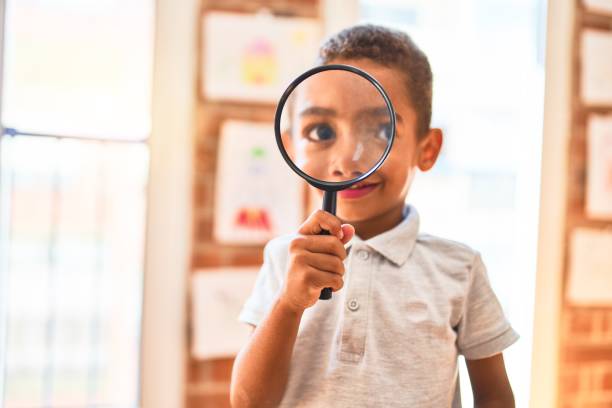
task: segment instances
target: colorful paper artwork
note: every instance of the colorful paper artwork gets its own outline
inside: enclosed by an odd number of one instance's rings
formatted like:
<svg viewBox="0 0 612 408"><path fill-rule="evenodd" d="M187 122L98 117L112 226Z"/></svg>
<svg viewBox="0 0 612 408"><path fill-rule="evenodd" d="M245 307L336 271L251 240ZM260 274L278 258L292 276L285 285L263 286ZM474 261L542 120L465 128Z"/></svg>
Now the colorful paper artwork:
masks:
<svg viewBox="0 0 612 408"><path fill-rule="evenodd" d="M203 31L204 57L202 62L203 94L206 98L213 100L231 100L270 103L276 103L284 90L293 78L314 65L321 36L321 24L314 19L287 17L277 17L265 14L248 15L223 12L209 12L204 17Z"/></svg>
<svg viewBox="0 0 612 408"><path fill-rule="evenodd" d="M224 123L221 130L216 183L214 237L219 242L233 244L261 244L278 235L296 231L303 218L303 182L291 170L283 160L276 143L272 124L229 120Z"/></svg>
<svg viewBox="0 0 612 408"><path fill-rule="evenodd" d="M242 76L243 83L253 86L269 86L274 84L279 75L279 68L274 46L270 42L263 38L255 38L251 43L247 43L241 60Z"/></svg>

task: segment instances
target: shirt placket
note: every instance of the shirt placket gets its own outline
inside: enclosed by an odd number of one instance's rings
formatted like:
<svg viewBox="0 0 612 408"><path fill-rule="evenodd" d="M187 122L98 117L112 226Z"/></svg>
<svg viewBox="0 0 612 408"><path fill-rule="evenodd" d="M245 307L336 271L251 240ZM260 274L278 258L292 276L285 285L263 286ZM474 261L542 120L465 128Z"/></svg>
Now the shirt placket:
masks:
<svg viewBox="0 0 612 408"><path fill-rule="evenodd" d="M358 246L351 248L349 259L350 277L346 294L344 307L343 320L338 359L345 361L356 362L361 360L364 354L367 329L370 285L373 266L373 254L365 247Z"/></svg>

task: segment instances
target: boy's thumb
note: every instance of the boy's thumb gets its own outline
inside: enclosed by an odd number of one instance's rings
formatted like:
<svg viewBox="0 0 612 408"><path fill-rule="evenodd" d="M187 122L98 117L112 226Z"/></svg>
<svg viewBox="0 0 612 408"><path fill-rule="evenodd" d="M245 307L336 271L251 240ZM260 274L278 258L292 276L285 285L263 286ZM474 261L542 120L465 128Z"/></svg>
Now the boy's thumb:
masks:
<svg viewBox="0 0 612 408"><path fill-rule="evenodd" d="M348 243L351 240L355 233L355 230L353 226L349 224L343 224L341 227L343 233L342 242L344 244Z"/></svg>

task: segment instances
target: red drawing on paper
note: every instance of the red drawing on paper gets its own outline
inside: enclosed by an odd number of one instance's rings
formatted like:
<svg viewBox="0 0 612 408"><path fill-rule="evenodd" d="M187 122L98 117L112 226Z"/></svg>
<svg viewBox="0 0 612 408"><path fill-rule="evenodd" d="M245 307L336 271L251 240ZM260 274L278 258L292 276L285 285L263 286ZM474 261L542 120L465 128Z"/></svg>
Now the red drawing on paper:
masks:
<svg viewBox="0 0 612 408"><path fill-rule="evenodd" d="M271 231L271 227L270 216L267 210L262 208L240 208L236 215L235 220L235 225L239 227L254 230L258 230Z"/></svg>

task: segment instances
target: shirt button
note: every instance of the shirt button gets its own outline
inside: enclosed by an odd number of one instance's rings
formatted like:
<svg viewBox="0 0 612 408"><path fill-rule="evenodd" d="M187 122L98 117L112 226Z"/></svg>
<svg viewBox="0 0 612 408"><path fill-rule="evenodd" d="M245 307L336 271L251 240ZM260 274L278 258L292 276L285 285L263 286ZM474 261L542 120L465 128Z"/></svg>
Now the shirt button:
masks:
<svg viewBox="0 0 612 408"><path fill-rule="evenodd" d="M359 308L359 304L357 300L358 299L352 299L348 302L348 306L349 310L354 311L358 310Z"/></svg>
<svg viewBox="0 0 612 408"><path fill-rule="evenodd" d="M365 261L366 260L369 258L369 254L368 252L364 250L360 250L357 255L360 259Z"/></svg>

